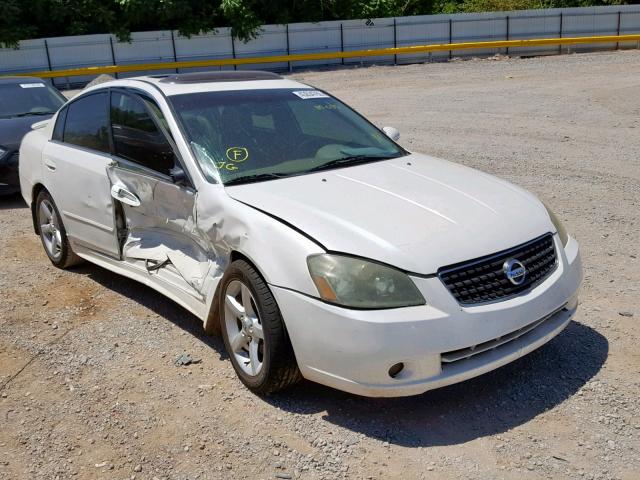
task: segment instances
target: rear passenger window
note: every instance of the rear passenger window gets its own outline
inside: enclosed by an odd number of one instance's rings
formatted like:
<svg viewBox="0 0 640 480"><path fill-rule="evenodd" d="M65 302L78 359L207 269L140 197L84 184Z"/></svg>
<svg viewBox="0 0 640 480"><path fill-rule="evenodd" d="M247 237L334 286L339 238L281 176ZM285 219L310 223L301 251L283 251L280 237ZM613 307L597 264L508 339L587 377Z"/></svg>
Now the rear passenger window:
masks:
<svg viewBox="0 0 640 480"><path fill-rule="evenodd" d="M52 140L63 142L63 136L67 112L66 108L59 112L57 118L52 137Z"/></svg>
<svg viewBox="0 0 640 480"><path fill-rule="evenodd" d="M108 126L108 92L93 94L79 99L70 104L67 108L67 113L64 131L64 142L86 148L106 153L110 153Z"/></svg>
<svg viewBox="0 0 640 480"><path fill-rule="evenodd" d="M158 125L164 125L165 121L159 108L150 100L133 95L113 91L111 99L111 120L115 152L116 155L124 159L128 160L165 175L169 175L169 170L174 167L175 157L170 144Z"/></svg>

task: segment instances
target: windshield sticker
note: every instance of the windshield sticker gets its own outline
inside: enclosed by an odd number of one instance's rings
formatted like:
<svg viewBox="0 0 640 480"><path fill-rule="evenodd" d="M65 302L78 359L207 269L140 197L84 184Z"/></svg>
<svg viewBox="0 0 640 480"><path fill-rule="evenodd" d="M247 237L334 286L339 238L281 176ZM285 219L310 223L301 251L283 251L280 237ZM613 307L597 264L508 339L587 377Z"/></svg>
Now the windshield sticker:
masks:
<svg viewBox="0 0 640 480"><path fill-rule="evenodd" d="M334 104L318 104L313 106L314 109L319 111L328 110L338 110L338 105Z"/></svg>
<svg viewBox="0 0 640 480"><path fill-rule="evenodd" d="M33 88L45 88L45 84L39 83L29 83L25 84L20 84L20 87L24 89Z"/></svg>
<svg viewBox="0 0 640 480"><path fill-rule="evenodd" d="M246 147L231 147L226 150L226 157L231 161L239 163L245 161L249 157L249 153Z"/></svg>
<svg viewBox="0 0 640 480"><path fill-rule="evenodd" d="M314 90L307 90L303 91L295 91L292 93L302 99L321 98L330 98L328 95L320 91Z"/></svg>

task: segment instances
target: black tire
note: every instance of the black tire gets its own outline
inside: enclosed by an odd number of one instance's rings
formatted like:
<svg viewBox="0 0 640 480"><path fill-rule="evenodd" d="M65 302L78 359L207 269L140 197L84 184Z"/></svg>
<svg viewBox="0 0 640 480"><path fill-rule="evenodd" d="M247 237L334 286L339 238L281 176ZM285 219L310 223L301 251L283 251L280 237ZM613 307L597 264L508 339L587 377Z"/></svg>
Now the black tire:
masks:
<svg viewBox="0 0 640 480"><path fill-rule="evenodd" d="M37 195L35 209L37 230L41 240L45 252L54 266L63 269L67 269L84 261L74 253L70 245L62 219L56 205L48 191L44 190ZM60 247L58 256L54 256L47 247L44 234L41 230L41 225L45 224L45 220L42 216L41 205L44 202L48 202L57 217L58 224L58 229L60 233Z"/></svg>
<svg viewBox="0 0 640 480"><path fill-rule="evenodd" d="M287 388L298 382L301 378L291 343L280 312L275 299L268 286L256 269L244 260L237 260L230 265L221 280L218 307L220 323L220 328L225 346L235 371L243 384L253 392L259 394L267 394L276 392ZM227 329L225 325L225 299L228 285L236 279L249 288L255 302L263 331L262 369L254 376L247 374L238 363L237 359L231 347Z"/></svg>

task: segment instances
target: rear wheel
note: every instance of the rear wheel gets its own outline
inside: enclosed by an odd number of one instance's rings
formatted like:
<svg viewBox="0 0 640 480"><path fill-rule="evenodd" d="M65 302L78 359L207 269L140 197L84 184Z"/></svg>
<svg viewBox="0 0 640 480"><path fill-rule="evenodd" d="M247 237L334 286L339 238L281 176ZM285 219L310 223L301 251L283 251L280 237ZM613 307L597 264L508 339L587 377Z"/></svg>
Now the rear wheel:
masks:
<svg viewBox="0 0 640 480"><path fill-rule="evenodd" d="M301 378L291 344L275 300L266 283L255 269L245 261L239 259L230 265L221 282L219 310L222 336L233 366L241 381L251 390L256 393L272 393L283 389L295 383Z"/></svg>
<svg viewBox="0 0 640 480"><path fill-rule="evenodd" d="M47 191L41 191L37 197L36 202L36 215L39 234L44 248L47 255L53 264L57 267L65 269L77 264L82 261L72 250L66 235L66 231L63 224L58 210L53 200Z"/></svg>

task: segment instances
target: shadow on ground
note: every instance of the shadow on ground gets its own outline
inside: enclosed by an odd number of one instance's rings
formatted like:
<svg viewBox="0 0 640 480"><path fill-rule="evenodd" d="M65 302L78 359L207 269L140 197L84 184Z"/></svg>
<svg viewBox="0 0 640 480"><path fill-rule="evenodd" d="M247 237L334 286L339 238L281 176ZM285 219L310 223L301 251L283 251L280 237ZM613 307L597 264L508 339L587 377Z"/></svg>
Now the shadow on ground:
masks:
<svg viewBox="0 0 640 480"><path fill-rule="evenodd" d="M374 438L407 447L452 445L464 443L478 438L501 433L522 425L542 413L557 406L574 394L601 369L608 355L608 341L592 328L572 321L563 333L535 352L497 370L468 381L428 392L419 396L391 399L372 399L345 394L307 382L265 401L286 411L301 413L325 412L324 419L331 423Z"/></svg>
<svg viewBox="0 0 640 480"><path fill-rule="evenodd" d="M465 382L412 397L389 399L375 399L356 396L306 381L282 393L264 397L264 401L283 410L302 415L324 412L323 418L328 422L367 436L407 447L452 445L464 443L477 438L502 433L519 426L560 404L574 394L601 369L608 355L608 341L592 328L572 321L564 332L547 344L529 355L497 370ZM200 320L173 302L150 288L90 264L86 264L76 270L104 286L141 304L193 335L217 351L222 359L228 358L221 338L205 335Z"/></svg>
<svg viewBox="0 0 640 480"><path fill-rule="evenodd" d="M228 358L222 339L218 336L210 336L205 334L202 321L194 315L171 300L149 287L87 262L73 269L74 273L84 275L103 286L131 299L170 321L180 328L192 335L216 351L222 360Z"/></svg>
<svg viewBox="0 0 640 480"><path fill-rule="evenodd" d="M19 194L15 193L17 194L13 194L5 196L0 196L0 210L7 210L27 208L27 205Z"/></svg>

